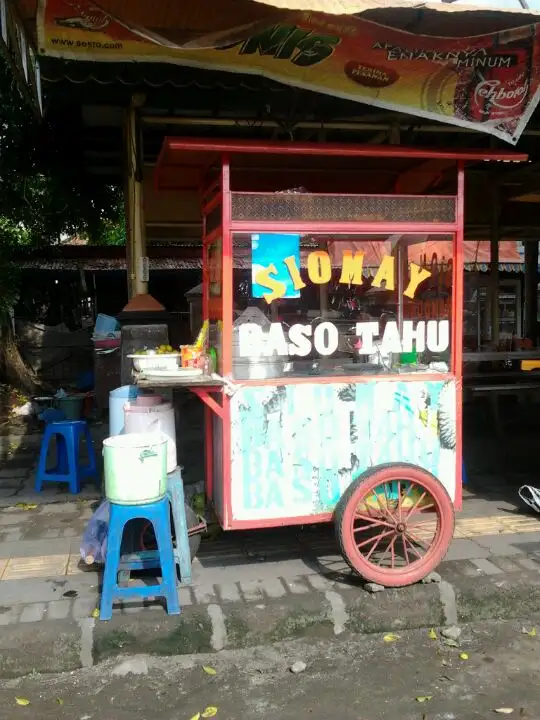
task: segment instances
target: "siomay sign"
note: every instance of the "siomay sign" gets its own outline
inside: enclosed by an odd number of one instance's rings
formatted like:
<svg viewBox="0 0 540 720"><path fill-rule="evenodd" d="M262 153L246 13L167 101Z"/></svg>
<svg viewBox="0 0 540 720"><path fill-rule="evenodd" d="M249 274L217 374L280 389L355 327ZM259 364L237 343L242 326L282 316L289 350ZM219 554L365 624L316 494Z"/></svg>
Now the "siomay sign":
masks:
<svg viewBox="0 0 540 720"><path fill-rule="evenodd" d="M322 285L330 282L332 277L332 265L329 253L320 250L309 253L307 260L307 273L310 281L314 284ZM257 272L254 278L256 283L270 291L262 295L268 304L277 299L284 297L287 289L286 284L277 278L278 272L277 266L273 263ZM342 284L359 286L363 284L363 271L364 253L345 250L343 254L341 274L338 282ZM372 281L372 287L381 288L391 291L395 290L395 256L388 255L382 257L379 267ZM413 299L420 284L432 276L432 272L410 261L409 266L409 283L402 293L406 297ZM294 256L283 258L282 262L290 276L294 289L298 291L306 287Z"/></svg>
<svg viewBox="0 0 540 720"><path fill-rule="evenodd" d="M314 327L308 324L294 324L286 331L280 322L271 323L267 330L256 323L244 323L238 327L239 356L254 358L279 356L290 357L307 357L314 350L321 356L330 356L338 350L339 342L339 330L333 322L325 321ZM379 352L383 355L414 351L423 352L427 349L435 354L448 350L450 339L449 320L432 321L403 321L401 334L396 321L390 321L385 324L382 334L379 322L357 322L355 329L358 340L355 347L360 355L370 355Z"/></svg>

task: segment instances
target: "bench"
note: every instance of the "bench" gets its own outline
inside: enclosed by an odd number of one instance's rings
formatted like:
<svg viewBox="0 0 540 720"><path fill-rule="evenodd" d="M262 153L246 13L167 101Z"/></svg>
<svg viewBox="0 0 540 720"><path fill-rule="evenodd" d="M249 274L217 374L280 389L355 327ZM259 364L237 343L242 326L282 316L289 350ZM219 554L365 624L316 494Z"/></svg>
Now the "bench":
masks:
<svg viewBox="0 0 540 720"><path fill-rule="evenodd" d="M489 384L477 385L470 387L464 386L465 393L470 393L474 397L484 397L488 399L489 404L495 430L498 436L503 439L503 432L499 409L499 398L502 396L517 396L519 403L527 399L527 394L536 391L540 391L540 381L536 382L497 384Z"/></svg>

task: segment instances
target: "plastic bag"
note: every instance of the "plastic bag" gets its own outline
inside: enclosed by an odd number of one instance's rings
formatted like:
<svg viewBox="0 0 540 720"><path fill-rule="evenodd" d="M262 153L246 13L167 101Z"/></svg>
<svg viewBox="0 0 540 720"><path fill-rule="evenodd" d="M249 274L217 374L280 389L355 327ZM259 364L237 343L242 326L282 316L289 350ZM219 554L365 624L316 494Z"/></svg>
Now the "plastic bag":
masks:
<svg viewBox="0 0 540 720"><path fill-rule="evenodd" d="M99 563L104 563L106 551L109 522L109 511L110 513L109 501L104 500L98 507L90 519L82 537L80 551L81 556L84 562L88 564Z"/></svg>

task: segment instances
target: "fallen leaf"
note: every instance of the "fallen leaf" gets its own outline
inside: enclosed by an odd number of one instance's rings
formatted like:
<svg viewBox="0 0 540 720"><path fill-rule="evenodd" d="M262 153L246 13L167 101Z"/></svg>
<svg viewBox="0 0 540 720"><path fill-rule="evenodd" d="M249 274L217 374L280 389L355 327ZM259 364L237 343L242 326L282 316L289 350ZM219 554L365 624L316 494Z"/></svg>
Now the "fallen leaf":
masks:
<svg viewBox="0 0 540 720"><path fill-rule="evenodd" d="M527 634L532 637L536 636L536 628L533 627Z"/></svg>
<svg viewBox="0 0 540 720"><path fill-rule="evenodd" d="M217 674L217 672L213 667L207 666L203 666L202 668L205 673L211 676L213 676Z"/></svg>
<svg viewBox="0 0 540 720"><path fill-rule="evenodd" d="M209 706L202 712L201 717L204 718L211 718L217 715L218 711L218 708L214 706Z"/></svg>
<svg viewBox="0 0 540 720"><path fill-rule="evenodd" d="M16 506L18 508L26 511L33 510L37 509L38 505L33 503L24 503L20 502L22 503L17 503Z"/></svg>
<svg viewBox="0 0 540 720"><path fill-rule="evenodd" d="M446 637L443 641L444 645L451 647L459 647L459 643L455 640L447 638Z"/></svg>
<svg viewBox="0 0 540 720"><path fill-rule="evenodd" d="M64 700L61 698L56 698L56 703L61 706L64 705Z"/></svg>
<svg viewBox="0 0 540 720"><path fill-rule="evenodd" d="M96 619L99 618L100 614L100 612L98 608L94 608L91 613L91 617Z"/></svg>
<svg viewBox="0 0 540 720"><path fill-rule="evenodd" d="M417 695L416 700L418 703L423 703L432 699L432 696L418 696Z"/></svg>
<svg viewBox="0 0 540 720"><path fill-rule="evenodd" d="M469 657L468 653L464 652L462 652L459 657L460 657L461 660L468 660L469 658Z"/></svg>
<svg viewBox="0 0 540 720"><path fill-rule="evenodd" d="M201 716L201 714L202 713L198 712L189 720L200 720Z"/></svg>
<svg viewBox="0 0 540 720"><path fill-rule="evenodd" d="M433 628L429 631L428 636L429 638L433 640L435 640L437 639L437 635L434 629Z"/></svg>
<svg viewBox="0 0 540 720"><path fill-rule="evenodd" d="M69 590L63 593L63 597L68 598L74 598L78 597L78 592L75 590Z"/></svg>
<svg viewBox="0 0 540 720"><path fill-rule="evenodd" d="M16 697L15 700L16 704L20 706L26 706L30 705L30 701L28 699L21 697Z"/></svg>
<svg viewBox="0 0 540 720"><path fill-rule="evenodd" d="M385 635L383 639L385 643L386 642L393 642L399 639L399 636L393 633L388 633L390 634Z"/></svg>
<svg viewBox="0 0 540 720"><path fill-rule="evenodd" d="M494 709L494 712L500 714L511 714L514 712L514 708L502 707Z"/></svg>

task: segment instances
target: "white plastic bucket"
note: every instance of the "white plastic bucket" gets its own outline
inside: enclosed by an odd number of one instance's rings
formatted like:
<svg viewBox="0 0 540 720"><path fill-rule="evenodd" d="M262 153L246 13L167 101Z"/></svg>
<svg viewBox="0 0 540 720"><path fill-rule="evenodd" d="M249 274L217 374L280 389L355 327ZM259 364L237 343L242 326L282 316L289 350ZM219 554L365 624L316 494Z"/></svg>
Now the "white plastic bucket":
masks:
<svg viewBox="0 0 540 720"><path fill-rule="evenodd" d="M176 447L176 433L173 403L163 402L157 405L145 406L140 404L136 403L127 403L124 407L124 432L128 434L135 433L146 434L161 433L167 437L167 472L173 472L177 466Z"/></svg>
<svg viewBox="0 0 540 720"><path fill-rule="evenodd" d="M108 500L114 503L127 505L152 503L165 496L167 488L167 438L160 433L144 434L135 433L110 437L104 440L103 445L105 488L105 494Z"/></svg>

